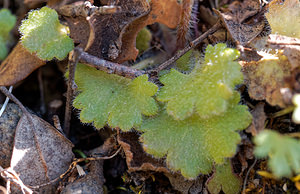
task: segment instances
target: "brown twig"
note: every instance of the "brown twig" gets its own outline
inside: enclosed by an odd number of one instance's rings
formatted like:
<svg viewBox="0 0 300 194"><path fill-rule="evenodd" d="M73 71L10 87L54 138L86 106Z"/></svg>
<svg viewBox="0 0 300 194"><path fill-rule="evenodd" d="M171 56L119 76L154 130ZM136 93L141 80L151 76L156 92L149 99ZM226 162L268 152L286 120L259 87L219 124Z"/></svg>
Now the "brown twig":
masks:
<svg viewBox="0 0 300 194"><path fill-rule="evenodd" d="M82 51L81 54L79 62L83 63L87 65L106 72L110 74L115 74L132 79L133 78L137 77L146 73L145 71L134 69L131 68L120 64L107 61L91 55L87 53ZM76 49L75 47L74 51Z"/></svg>
<svg viewBox="0 0 300 194"><path fill-rule="evenodd" d="M85 1L83 4L73 5L74 4L69 5L65 5L61 7L57 10L59 14L64 16L71 17L76 17L80 16L84 17L88 17L94 14L110 14L119 13L122 11L120 6L113 6L115 5L107 6L100 6L100 7L92 5L89 1Z"/></svg>
<svg viewBox="0 0 300 194"><path fill-rule="evenodd" d="M46 186L55 182L61 179L74 169L79 162L82 162L87 160L91 161L100 160L105 160L110 159L114 157L121 151L122 147L120 147L115 153L110 156L98 157L92 157L84 158L74 159L76 160L72 162L67 170L57 178L50 181L46 183L36 186L30 186L30 188L34 189L38 189L38 188Z"/></svg>
<svg viewBox="0 0 300 194"><path fill-rule="evenodd" d="M65 110L64 127L64 131L67 137L69 137L70 129L70 125L72 109L72 103L74 95L74 91L75 91L77 87L74 80L75 76L75 74L76 66L81 56L82 51L83 52L81 48L75 48L74 50L70 52L69 57L68 67L69 69L69 73L67 85L67 91L66 106Z"/></svg>
<svg viewBox="0 0 300 194"><path fill-rule="evenodd" d="M95 56L93 56L81 50L81 51L77 50L80 48L75 48L74 51L81 52L79 62L83 63L87 65L106 72L110 74L114 74L132 79L144 74L154 74L164 69L173 63L183 55L187 52L193 48L194 48L201 42L209 36L218 30L222 27L221 21L218 21L215 25L199 37L191 42L190 44L183 49L179 51L171 58L162 64L157 68L153 70L147 71L140 70L134 69L131 68L120 64L101 59Z"/></svg>
<svg viewBox="0 0 300 194"><path fill-rule="evenodd" d="M9 92L5 86L0 86L0 91L5 95L12 101L18 105L22 111L22 112L26 114L27 112L28 114L28 112L24 106L13 94Z"/></svg>
<svg viewBox="0 0 300 194"><path fill-rule="evenodd" d="M60 120L58 116L59 115L53 115L52 119L53 121L53 123L56 129L62 133L63 133L62 126L61 128Z"/></svg>
<svg viewBox="0 0 300 194"><path fill-rule="evenodd" d="M222 25L220 19L219 21L207 31L199 37L191 42L190 43L190 44L183 49L179 51L171 58L165 62L163 63L157 68L151 71L152 72L158 72L166 68L177 60L186 53L193 48L194 48L205 39L210 35L212 34L221 28L222 28Z"/></svg>

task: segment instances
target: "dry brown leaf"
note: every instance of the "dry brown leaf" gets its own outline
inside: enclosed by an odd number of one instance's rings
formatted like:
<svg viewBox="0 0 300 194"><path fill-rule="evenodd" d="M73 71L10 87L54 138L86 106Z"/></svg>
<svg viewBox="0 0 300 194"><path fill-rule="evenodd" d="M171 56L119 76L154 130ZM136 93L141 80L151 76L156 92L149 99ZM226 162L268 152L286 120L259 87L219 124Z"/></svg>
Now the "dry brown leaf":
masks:
<svg viewBox="0 0 300 194"><path fill-rule="evenodd" d="M0 118L0 165L4 168L6 168L10 166L10 162L13 148L13 144L15 132L15 130L22 113L21 109L15 104L11 103L9 103L6 108L3 114Z"/></svg>
<svg viewBox="0 0 300 194"><path fill-rule="evenodd" d="M255 61L247 63L242 61L242 69L250 97L256 100L265 100L273 106L277 105L281 107L285 107L286 106L282 95L280 91L281 88L285 87L284 79L291 76L291 66L286 56L280 52L276 55L264 54L262 59L257 62Z"/></svg>
<svg viewBox="0 0 300 194"><path fill-rule="evenodd" d="M259 1L253 0L246 0L242 2L235 1L229 5L228 11L224 13L219 12L221 11L215 10L215 11L222 21L224 25L230 34L232 38L243 46L247 45L251 41L261 33L265 26L264 17L263 13L261 12L260 5Z"/></svg>
<svg viewBox="0 0 300 194"><path fill-rule="evenodd" d="M163 24L170 28L174 28L178 25L180 16L180 12L181 8L177 1L178 0L151 0L150 7L151 5L151 12L146 15L139 18L134 21L126 28L124 33L122 36L122 44L121 51L118 57L115 61L119 63L123 63L124 61L131 60L135 60L138 54L138 50L135 47L135 43L136 37L139 31L146 26L155 23L155 22Z"/></svg>
<svg viewBox="0 0 300 194"><path fill-rule="evenodd" d="M45 121L34 115L27 113L23 114L17 126L15 134L13 152L10 167L20 175L20 179L27 185L34 186L41 185L57 178L66 171L71 163L74 156L72 150L73 144L60 133L55 128ZM48 193L54 189L52 185L41 187L42 191ZM31 127L28 116L30 116L33 122L34 128Z"/></svg>
<svg viewBox="0 0 300 194"><path fill-rule="evenodd" d="M179 21L179 15L177 14L181 9L180 5L174 0L165 1L163 0L152 0L149 5L148 0L120 0L114 5L121 8L122 11L111 14L103 14L97 13L93 14L89 17L79 16L68 11L67 12L62 8L57 11L64 16L69 24L71 36L77 44L90 54L104 59L120 63L129 60L135 60L138 54L138 51L135 47L136 36L141 29L148 25L155 23L155 22L164 24L170 28L175 28ZM68 9L70 9L70 5L68 5Z"/></svg>
<svg viewBox="0 0 300 194"><path fill-rule="evenodd" d="M292 66L292 69L294 69L300 66L300 39L284 36L272 34L270 35L269 36L268 41L270 48L275 49L282 49L284 50L283 54L287 56Z"/></svg>
<svg viewBox="0 0 300 194"><path fill-rule="evenodd" d="M150 8L146 0L119 0L116 6L120 6L122 11L120 13L110 14L96 14L92 15L89 19L90 29L90 34L89 39L87 45L85 49L89 54L102 58L113 61L118 57L123 43L122 40L123 33L128 25L137 18L142 16L148 13Z"/></svg>
<svg viewBox="0 0 300 194"><path fill-rule="evenodd" d="M139 142L139 135L136 133L132 132L128 132L124 133L124 132L118 134L118 142L122 147L125 153L126 157L126 162L128 167L128 171L130 172L139 171L147 171L149 170L159 172L170 173L170 172L165 166L164 161L160 159L156 159L145 153L142 146Z"/></svg>
<svg viewBox="0 0 300 194"><path fill-rule="evenodd" d="M84 49L86 46L90 36L88 32L90 28L88 21L83 17L75 17L77 18L69 17L65 17L65 18L68 23L70 31L70 36L73 40L76 45L77 43L77 46Z"/></svg>
<svg viewBox="0 0 300 194"><path fill-rule="evenodd" d="M28 75L41 66L45 65L46 62L40 59L36 56L25 49L21 44L22 43L18 43L12 51L5 60L1 63L0 68L0 86L8 86L13 85L22 80L26 78Z"/></svg>
<svg viewBox="0 0 300 194"><path fill-rule="evenodd" d="M252 136L256 136L259 132L265 129L265 122L267 118L265 113L264 110L264 103L260 102L262 103L258 103L251 112L252 116L252 124L246 129L246 133L247 132L252 134Z"/></svg>

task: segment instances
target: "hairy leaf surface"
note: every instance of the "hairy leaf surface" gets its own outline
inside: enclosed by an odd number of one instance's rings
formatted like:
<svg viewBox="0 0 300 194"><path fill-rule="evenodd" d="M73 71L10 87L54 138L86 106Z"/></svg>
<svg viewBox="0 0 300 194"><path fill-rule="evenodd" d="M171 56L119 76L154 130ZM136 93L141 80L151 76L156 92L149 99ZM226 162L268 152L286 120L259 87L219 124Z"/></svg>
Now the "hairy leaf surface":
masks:
<svg viewBox="0 0 300 194"><path fill-rule="evenodd" d="M228 102L233 96L235 85L240 83L244 80L242 74L240 71L241 67L238 63L234 61L239 55L239 51L230 48L226 48L226 44L220 43L214 46L209 45L206 50L205 59L204 64L196 64L194 70L189 74L184 74L172 69L170 73L164 76L159 80L165 85L159 92L157 99L163 102L167 102L167 112L176 119L181 120L185 119L190 116L195 112L202 118L208 118L214 115L219 115L225 112L228 106Z"/></svg>
<svg viewBox="0 0 300 194"><path fill-rule="evenodd" d="M238 93L234 91L234 97L230 100L227 111L218 116L211 117L208 119L202 119L196 114L193 115L183 120L176 120L165 111L160 112L158 116L144 121L141 129L144 133L141 138L145 151L157 157L162 157L166 155L166 160L169 168L175 171L180 170L183 176L190 178L196 178L201 173L209 173L212 169L213 162L220 164L224 162L224 157L232 157L235 153L236 149L236 145L240 140L240 135L235 131L241 130L247 127L251 121L251 116L246 107L238 104L240 98Z"/></svg>
<svg viewBox="0 0 300 194"><path fill-rule="evenodd" d="M8 9L1 9L0 12L0 60L2 60L7 56L8 52L6 46L6 44L9 39L9 34L15 25L16 21L16 17L13 15L11 13Z"/></svg>
<svg viewBox="0 0 300 194"><path fill-rule="evenodd" d="M33 11L28 14L28 19L24 20L21 25L19 29L22 34L21 41L24 47L28 49L31 52L36 52L37 56L42 59L46 60L50 60L55 57L60 60L64 59L67 55L73 48L73 40L66 35L68 31L67 27L61 24L58 19L58 15L56 11L47 7L44 7L39 10Z"/></svg>
<svg viewBox="0 0 300 194"><path fill-rule="evenodd" d="M268 165L276 177L280 177L284 177L282 176L288 177L292 175L292 172L300 173L300 141L295 139L291 137L281 135L276 132L269 130L264 130L263 132L259 133L259 135L255 137L254 141L256 145L255 152L254 152L257 157L269 157Z"/></svg>
<svg viewBox="0 0 300 194"><path fill-rule="evenodd" d="M143 75L133 80L115 75L106 73L87 66L82 64L78 64L75 76L75 80L79 90L81 92L74 101L74 107L80 109L81 109L80 118L82 122L89 123L93 122L94 126L97 128L102 128L107 123L112 127L119 127L123 130L129 130L133 127L139 126L142 122L142 114L148 116L156 114L158 110L157 104L152 97L157 91L157 85L147 81L148 79L147 75Z"/></svg>
<svg viewBox="0 0 300 194"><path fill-rule="evenodd" d="M213 194L219 194L221 190L226 194L238 194L240 190L241 182L241 181L238 176L234 174L229 160L225 160L227 161L223 164L219 165L216 166L216 170L214 174L209 179L207 182L207 187L210 193Z"/></svg>

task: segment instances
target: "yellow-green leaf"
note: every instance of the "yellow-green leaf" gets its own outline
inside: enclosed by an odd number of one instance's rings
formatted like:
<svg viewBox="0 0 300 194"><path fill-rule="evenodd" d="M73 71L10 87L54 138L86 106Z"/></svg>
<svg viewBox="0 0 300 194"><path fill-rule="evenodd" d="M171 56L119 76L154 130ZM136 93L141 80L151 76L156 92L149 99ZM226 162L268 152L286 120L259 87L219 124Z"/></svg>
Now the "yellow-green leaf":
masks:
<svg viewBox="0 0 300 194"><path fill-rule="evenodd" d="M60 60L64 59L67 55L74 47L73 40L67 36L68 28L60 23L58 19L58 15L56 11L48 7L44 7L39 10L31 11L28 15L28 19L22 21L22 24L19 29L22 35L21 40L23 46L31 52L36 52L38 57L44 60L50 60L55 57Z"/></svg>
<svg viewBox="0 0 300 194"><path fill-rule="evenodd" d="M241 66L234 60L238 58L240 52L235 49L229 48L228 49L224 43L220 43L214 46L209 45L206 50L205 59L203 64L198 63L190 74L184 74L172 69L169 74L164 75L160 80L164 85L157 96L158 101L167 102L167 112L176 119L181 120L185 119L190 116L195 112L202 118L208 118L216 115L220 115L226 111L228 106L228 102L233 96L235 84L242 83L243 79L242 73L240 72Z"/></svg>
<svg viewBox="0 0 300 194"><path fill-rule="evenodd" d="M93 123L96 128L101 128L107 124L112 127L118 127L124 130L129 130L133 127L139 126L142 122L142 114L148 116L154 115L158 112L158 107L155 101L152 97L157 91L157 85L147 81L149 76L143 75L133 80L112 74L108 74L102 71L100 71L82 64L78 64L76 71L75 78L76 83L78 86L78 90L81 92L74 101L74 107L81 110L80 117L80 121L87 123Z"/></svg>
<svg viewBox="0 0 300 194"><path fill-rule="evenodd" d="M183 176L191 179L195 178L201 173L208 173L212 170L212 166L214 163L221 164L224 162L224 158L231 157L235 154L237 145L240 141L240 137L237 131L246 128L251 121L251 116L246 107L238 104L240 98L238 93L234 91L234 96L229 102L227 111L218 116L214 116L207 119L202 119L196 114L195 114L183 120L176 120L165 111L160 112L158 116L144 121L140 130L144 132L141 138L145 151L157 157L166 157L168 167L174 171L180 170Z"/></svg>

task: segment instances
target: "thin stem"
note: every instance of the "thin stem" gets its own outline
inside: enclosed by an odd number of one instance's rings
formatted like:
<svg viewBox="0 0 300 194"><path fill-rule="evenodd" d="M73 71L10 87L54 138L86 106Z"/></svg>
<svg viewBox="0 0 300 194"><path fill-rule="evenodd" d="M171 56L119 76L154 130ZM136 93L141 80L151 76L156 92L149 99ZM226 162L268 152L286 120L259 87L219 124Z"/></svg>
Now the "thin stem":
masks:
<svg viewBox="0 0 300 194"><path fill-rule="evenodd" d="M173 63L190 50L194 48L205 39L210 35L212 34L221 28L222 28L222 25L220 21L216 21L218 22L211 28L199 37L191 42L190 43L190 44L183 49L179 51L171 58L162 64L157 68L151 71L155 71L158 72L166 68Z"/></svg>
<svg viewBox="0 0 300 194"><path fill-rule="evenodd" d="M19 106L23 113L26 113L24 114L28 113L28 112L24 106L14 95L9 92L5 86L0 86L0 91L5 95L11 100L17 104Z"/></svg>
<svg viewBox="0 0 300 194"><path fill-rule="evenodd" d="M256 157L253 163L249 169L248 170L246 174L246 176L244 180L242 194L245 194L246 192L246 190L245 192L246 188L248 177L250 173L250 172L254 167L257 162L257 158Z"/></svg>
<svg viewBox="0 0 300 194"><path fill-rule="evenodd" d="M69 67L69 73L67 85L67 95L65 112L64 125L64 131L67 137L69 137L70 129L70 125L72 109L72 103L74 95L74 91L75 91L77 87L74 80L75 76L75 74L76 66L81 56L82 49L78 48L76 48L71 52L70 52L68 65Z"/></svg>
<svg viewBox="0 0 300 194"><path fill-rule="evenodd" d="M4 101L2 108L1 106L0 114L0 118L4 112L9 101L9 99L10 98L6 97L5 102ZM10 86L9 91L11 94L13 87L13 86Z"/></svg>
<svg viewBox="0 0 300 194"><path fill-rule="evenodd" d="M290 106L277 112L271 115L271 118L276 118L290 113L294 111L295 107L296 106Z"/></svg>
<svg viewBox="0 0 300 194"><path fill-rule="evenodd" d="M42 69L40 68L38 69L38 73L37 75L39 88L40 94L40 110L42 114L45 114L46 112L45 98L44 93L43 78L42 73Z"/></svg>

